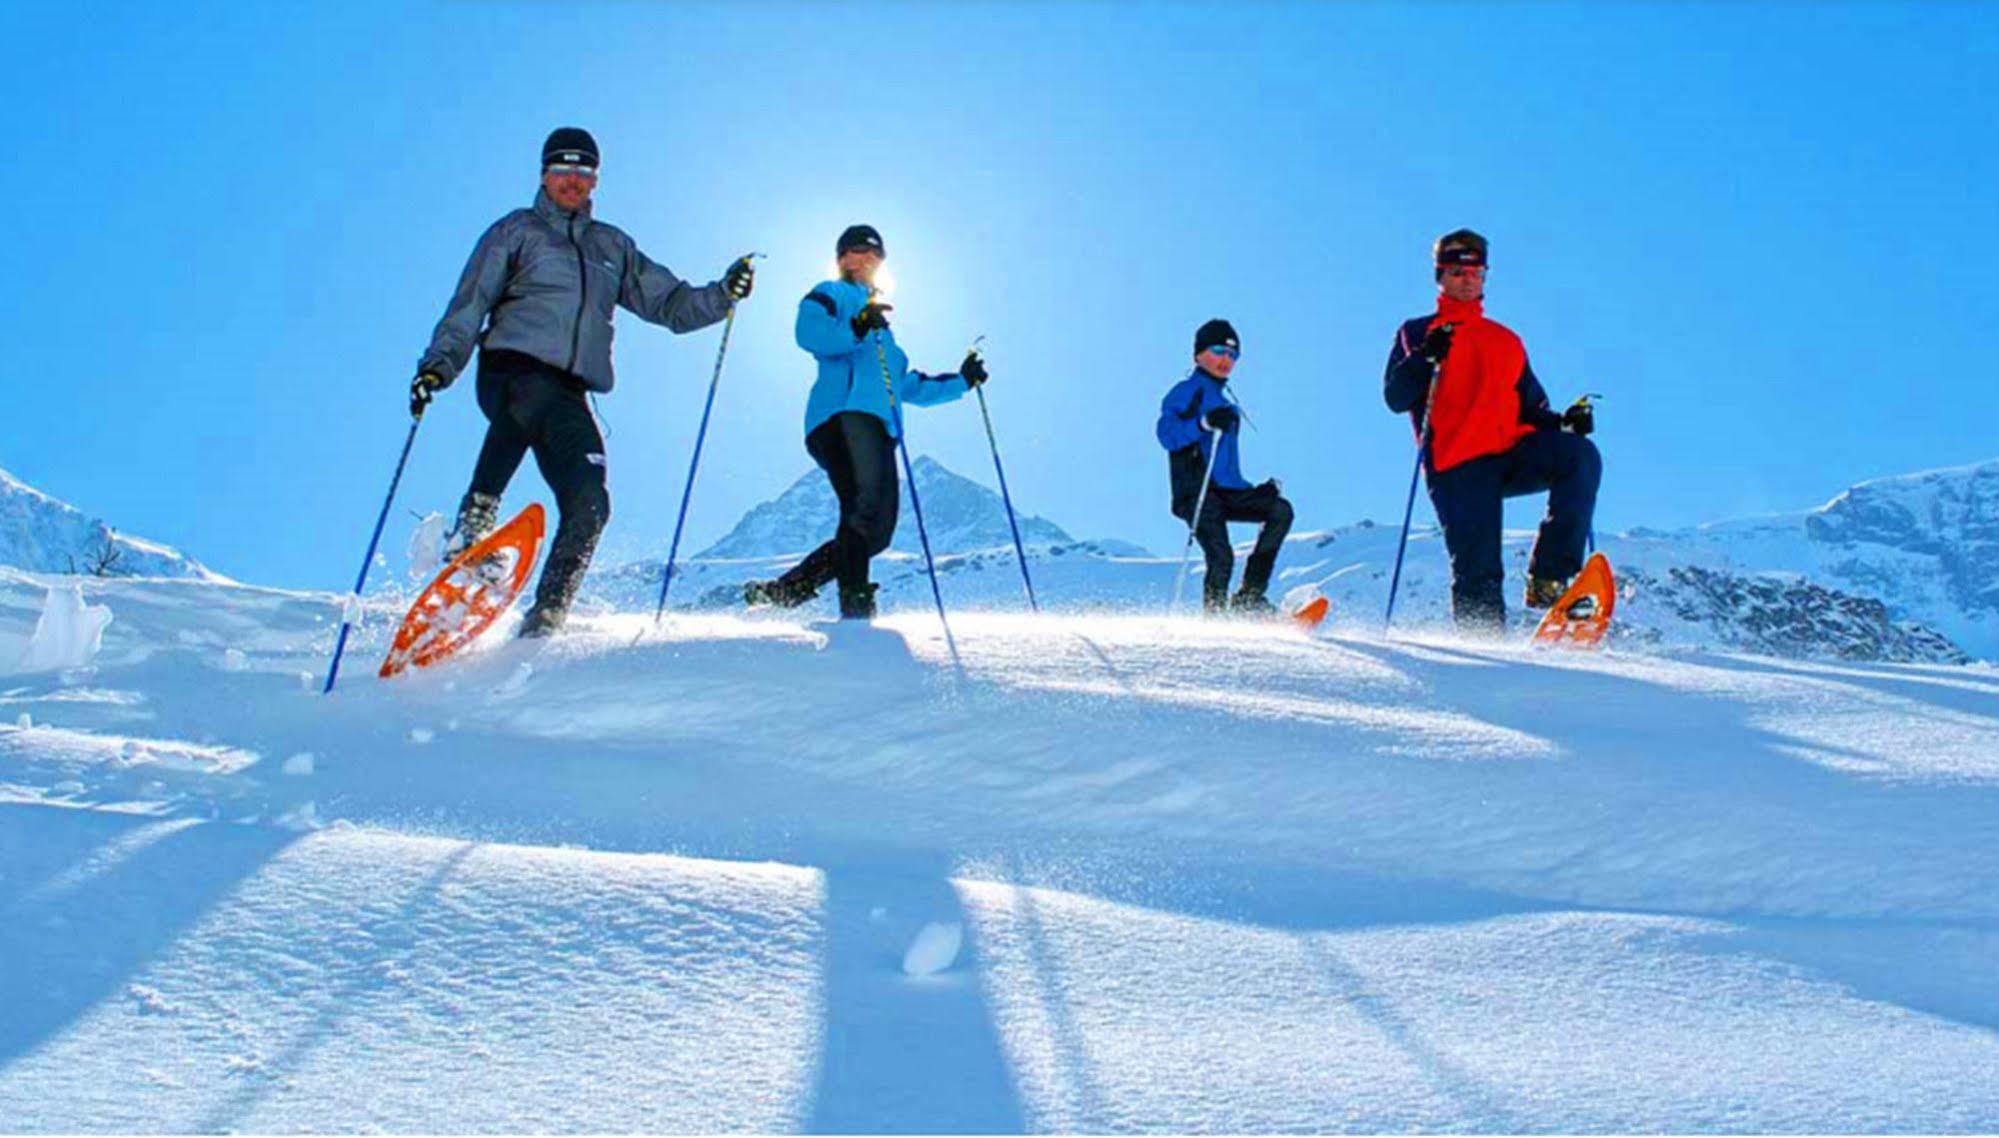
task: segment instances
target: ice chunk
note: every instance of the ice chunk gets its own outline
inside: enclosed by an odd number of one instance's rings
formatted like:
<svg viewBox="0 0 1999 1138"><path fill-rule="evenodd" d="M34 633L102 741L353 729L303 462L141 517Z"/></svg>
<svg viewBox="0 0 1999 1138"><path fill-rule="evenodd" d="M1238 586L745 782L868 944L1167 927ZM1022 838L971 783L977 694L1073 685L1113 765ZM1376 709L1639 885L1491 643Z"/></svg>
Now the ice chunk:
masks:
<svg viewBox="0 0 1999 1138"><path fill-rule="evenodd" d="M432 729L425 727L412 727L407 734L408 741L415 744L429 744L435 737L435 733Z"/></svg>
<svg viewBox="0 0 1999 1138"><path fill-rule="evenodd" d="M930 922L920 930L906 951L903 962L903 971L909 976L929 976L942 972L953 965L962 947L963 929L959 922Z"/></svg>
<svg viewBox="0 0 1999 1138"><path fill-rule="evenodd" d="M66 584L49 587L47 591L42 612L19 664L19 670L25 672L54 671L82 667L90 663L101 647L103 632L113 618L107 606L85 604L80 585Z"/></svg>
<svg viewBox="0 0 1999 1138"><path fill-rule="evenodd" d="M426 583L435 575L443 563L443 550L450 524L440 513L431 512L421 519L411 534L407 548L408 574L413 582Z"/></svg>
<svg viewBox="0 0 1999 1138"><path fill-rule="evenodd" d="M288 757L282 764L282 773L289 776L309 776L314 773L315 765L315 755L310 752L301 752Z"/></svg>
<svg viewBox="0 0 1999 1138"><path fill-rule="evenodd" d="M221 666L224 671L235 672L244 671L248 665L247 655L240 649L232 647L224 650Z"/></svg>

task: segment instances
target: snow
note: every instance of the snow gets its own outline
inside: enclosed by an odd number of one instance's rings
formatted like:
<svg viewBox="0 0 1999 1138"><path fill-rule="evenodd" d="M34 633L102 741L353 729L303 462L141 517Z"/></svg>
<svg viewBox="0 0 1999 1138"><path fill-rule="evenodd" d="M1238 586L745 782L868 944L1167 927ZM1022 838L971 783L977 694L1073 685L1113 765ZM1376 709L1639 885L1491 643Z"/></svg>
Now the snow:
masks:
<svg viewBox="0 0 1999 1138"><path fill-rule="evenodd" d="M1387 641L1367 614L1343 614L1319 633L1111 612L953 611L963 670L952 669L936 619L912 604L870 627L780 617L587 615L550 643L484 642L458 664L377 681L396 606L371 601L341 687L329 698L298 679L323 669L345 598L194 580L81 580L82 600L118 611L88 666L0 682L0 751L0 1121L16 1131L1567 1131L1992 1131L1999 1120L1999 673L1992 668L1789 660L1717 650L1544 653L1415 630ZM0 571L0 636L26 637L52 579ZM1096 569L1054 558L1050 589L1078 588ZM1163 600L1172 564L1149 560L1133 571Z"/></svg>
<svg viewBox="0 0 1999 1138"><path fill-rule="evenodd" d="M107 606L85 604L80 586L72 583L59 583L50 585L45 595L41 613L15 668L17 672L39 672L78 668L88 664L98 653L105 628L112 622L112 612Z"/></svg>

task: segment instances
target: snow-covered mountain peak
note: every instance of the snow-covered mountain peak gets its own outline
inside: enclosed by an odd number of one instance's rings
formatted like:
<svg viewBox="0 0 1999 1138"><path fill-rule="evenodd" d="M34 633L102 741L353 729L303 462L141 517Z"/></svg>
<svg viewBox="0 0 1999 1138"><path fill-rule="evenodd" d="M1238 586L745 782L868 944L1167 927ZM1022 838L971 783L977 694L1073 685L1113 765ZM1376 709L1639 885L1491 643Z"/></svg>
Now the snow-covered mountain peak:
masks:
<svg viewBox="0 0 1999 1138"><path fill-rule="evenodd" d="M1815 543L1855 548L1872 545L1935 558L1952 598L1969 610L1999 613L1999 460L1974 465L1930 471L1864 482L1854 486L1805 519L1806 532Z"/></svg>
<svg viewBox="0 0 1999 1138"><path fill-rule="evenodd" d="M93 517L0 469L0 563L35 572L81 574L116 577L168 577L222 579L208 569L171 547L117 532L103 520Z"/></svg>
<svg viewBox="0 0 1999 1138"><path fill-rule="evenodd" d="M838 503L824 474L816 469L805 472L779 496L750 510L725 537L695 557L701 560L762 558L804 553L832 536L837 522ZM963 552L1010 544L1012 539L1001 496L981 484L955 473L926 454L915 457L912 468L933 548L940 552ZM1028 544L1068 543L1074 540L1058 525L1039 516L1019 515L1021 539ZM916 552L921 547L908 489L904 486L893 550Z"/></svg>

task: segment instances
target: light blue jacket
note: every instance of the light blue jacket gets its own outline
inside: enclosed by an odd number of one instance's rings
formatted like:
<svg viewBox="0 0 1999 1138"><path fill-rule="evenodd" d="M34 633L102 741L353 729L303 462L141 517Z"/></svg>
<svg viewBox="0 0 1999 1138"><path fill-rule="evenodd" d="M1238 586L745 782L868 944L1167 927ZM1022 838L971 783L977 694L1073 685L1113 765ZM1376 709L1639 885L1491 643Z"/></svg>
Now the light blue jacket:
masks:
<svg viewBox="0 0 1999 1138"><path fill-rule="evenodd" d="M872 414L886 423L890 437L898 437L897 414L893 413L883 374L883 358L900 405L931 405L960 399L969 389L962 377L954 373L927 375L909 368L907 356L896 344L891 330L877 330L857 339L850 323L868 301L870 293L865 285L834 279L816 286L800 301L794 335L799 346L816 357L817 375L807 401L804 427L806 434L845 410Z"/></svg>
<svg viewBox="0 0 1999 1138"><path fill-rule="evenodd" d="M1228 396L1223 382L1196 368L1192 374L1172 388L1162 402L1161 413L1156 425L1156 435L1161 445L1170 453L1199 443L1203 465L1208 462L1212 436L1202 425L1202 416L1216 407L1235 404ZM1212 484L1225 489L1247 489L1250 485L1242 475L1239 461L1238 438L1241 425L1239 421L1222 435L1219 454L1213 457Z"/></svg>

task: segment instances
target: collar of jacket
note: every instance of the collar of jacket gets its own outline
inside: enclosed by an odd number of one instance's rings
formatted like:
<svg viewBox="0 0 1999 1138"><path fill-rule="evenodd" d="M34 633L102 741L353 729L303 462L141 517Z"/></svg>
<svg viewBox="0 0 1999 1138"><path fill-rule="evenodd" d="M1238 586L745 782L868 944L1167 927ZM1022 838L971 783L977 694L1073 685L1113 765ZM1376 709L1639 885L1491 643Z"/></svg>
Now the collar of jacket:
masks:
<svg viewBox="0 0 1999 1138"><path fill-rule="evenodd" d="M572 217L590 221L592 214L592 203L586 200L581 209L572 212L561 209L543 189L537 189L533 207L536 213L551 224L559 227L566 226Z"/></svg>
<svg viewBox="0 0 1999 1138"><path fill-rule="evenodd" d="M1197 365L1192 369L1191 377L1199 377L1210 383L1214 384L1218 389L1225 387L1228 381L1224 378L1215 376Z"/></svg>
<svg viewBox="0 0 1999 1138"><path fill-rule="evenodd" d="M1456 325L1483 319L1483 309L1482 298L1470 301L1459 301L1439 294L1437 316L1444 322Z"/></svg>

